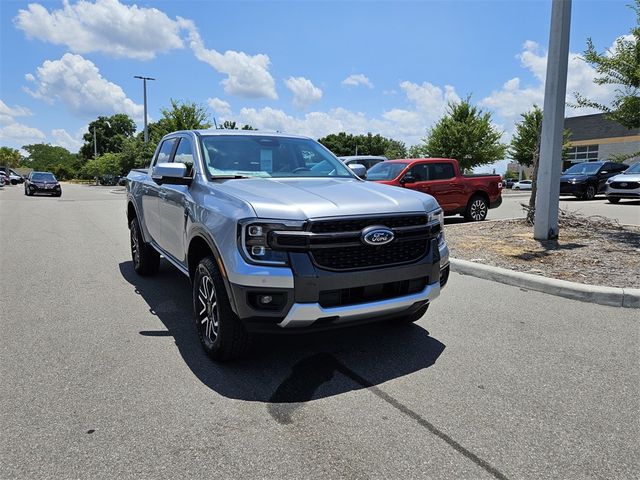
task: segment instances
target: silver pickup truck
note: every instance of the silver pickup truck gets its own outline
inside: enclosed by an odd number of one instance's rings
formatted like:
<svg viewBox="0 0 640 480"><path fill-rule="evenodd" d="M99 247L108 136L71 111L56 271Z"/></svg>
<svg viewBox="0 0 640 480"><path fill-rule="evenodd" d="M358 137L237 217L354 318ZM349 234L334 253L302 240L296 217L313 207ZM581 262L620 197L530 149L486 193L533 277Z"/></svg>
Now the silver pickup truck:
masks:
<svg viewBox="0 0 640 480"><path fill-rule="evenodd" d="M175 132L164 137L157 148L148 170L132 170L127 177L127 213L134 270L141 275L153 275L158 269L161 255L192 280L195 324L204 349L213 359L224 360L240 356L247 352L253 332L306 332L386 319L402 323L420 320L449 278L448 250L444 239L442 210L432 196L401 188L365 182L318 142L306 137L269 133L216 130Z"/></svg>

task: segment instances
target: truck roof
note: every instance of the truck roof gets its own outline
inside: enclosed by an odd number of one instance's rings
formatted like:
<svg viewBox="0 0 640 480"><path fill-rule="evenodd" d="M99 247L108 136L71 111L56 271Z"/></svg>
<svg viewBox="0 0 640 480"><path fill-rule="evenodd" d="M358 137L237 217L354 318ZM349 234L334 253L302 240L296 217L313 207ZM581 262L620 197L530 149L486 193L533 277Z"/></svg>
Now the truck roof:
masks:
<svg viewBox="0 0 640 480"><path fill-rule="evenodd" d="M446 158L415 158L411 159L402 159L388 160L388 162L397 163L404 163L406 164L419 161L451 161L458 162L454 159Z"/></svg>
<svg viewBox="0 0 640 480"><path fill-rule="evenodd" d="M207 129L205 130L187 130L172 132L172 134L177 133L194 133L200 136L227 136L231 135L236 136L263 136L287 138L291 138L312 139L309 137L300 135L290 134L280 132L252 130L242 130L220 129Z"/></svg>

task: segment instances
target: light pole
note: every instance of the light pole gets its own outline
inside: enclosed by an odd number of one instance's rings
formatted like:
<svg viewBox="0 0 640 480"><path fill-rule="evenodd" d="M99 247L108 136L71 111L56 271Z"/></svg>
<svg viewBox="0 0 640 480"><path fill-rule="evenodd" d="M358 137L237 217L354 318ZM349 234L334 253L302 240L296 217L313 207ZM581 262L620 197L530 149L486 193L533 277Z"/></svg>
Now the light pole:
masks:
<svg viewBox="0 0 640 480"><path fill-rule="evenodd" d="M536 180L537 186L536 203L534 223L534 238L538 240L548 240L558 238L558 215L563 136L566 87L567 79L569 43L571 8L571 0L553 0L552 7L543 114L538 173Z"/></svg>
<svg viewBox="0 0 640 480"><path fill-rule="evenodd" d="M143 80L143 85L144 107L144 142L147 143L148 141L148 136L147 115L147 89L146 84L147 80L155 80L155 78L140 76L133 76L135 78Z"/></svg>

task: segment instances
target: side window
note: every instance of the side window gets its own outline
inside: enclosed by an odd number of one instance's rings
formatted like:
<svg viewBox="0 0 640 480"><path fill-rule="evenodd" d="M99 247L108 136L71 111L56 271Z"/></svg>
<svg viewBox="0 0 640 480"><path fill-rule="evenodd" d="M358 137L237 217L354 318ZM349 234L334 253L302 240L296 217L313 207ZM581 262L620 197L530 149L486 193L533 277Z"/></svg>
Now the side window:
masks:
<svg viewBox="0 0 640 480"><path fill-rule="evenodd" d="M171 161L171 154L173 150L176 140L177 139L174 138L163 141L154 164L162 163L166 163Z"/></svg>
<svg viewBox="0 0 640 480"><path fill-rule="evenodd" d="M433 163L429 165L429 180L445 180L453 178L455 176L454 173L453 165L449 163Z"/></svg>
<svg viewBox="0 0 640 480"><path fill-rule="evenodd" d="M193 154L191 143L189 139L185 138L181 138L176 151L173 161L179 163L184 163L188 165L192 165L194 163Z"/></svg>
<svg viewBox="0 0 640 480"><path fill-rule="evenodd" d="M419 182L428 180L427 169L427 165L425 164L420 164L412 167L410 171L413 175L415 179L416 182Z"/></svg>

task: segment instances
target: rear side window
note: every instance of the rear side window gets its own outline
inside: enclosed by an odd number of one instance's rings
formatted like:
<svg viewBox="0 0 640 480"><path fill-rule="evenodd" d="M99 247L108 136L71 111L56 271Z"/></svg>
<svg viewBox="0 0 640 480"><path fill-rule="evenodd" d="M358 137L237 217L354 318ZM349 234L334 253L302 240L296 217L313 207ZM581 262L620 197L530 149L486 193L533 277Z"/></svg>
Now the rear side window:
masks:
<svg viewBox="0 0 640 480"><path fill-rule="evenodd" d="M454 173L453 165L449 163L433 163L429 165L429 180L444 180L453 178L455 176Z"/></svg>
<svg viewBox="0 0 640 480"><path fill-rule="evenodd" d="M171 154L173 150L176 140L177 139L174 138L163 141L157 156L155 164L162 163L166 163L171 161Z"/></svg>

